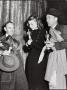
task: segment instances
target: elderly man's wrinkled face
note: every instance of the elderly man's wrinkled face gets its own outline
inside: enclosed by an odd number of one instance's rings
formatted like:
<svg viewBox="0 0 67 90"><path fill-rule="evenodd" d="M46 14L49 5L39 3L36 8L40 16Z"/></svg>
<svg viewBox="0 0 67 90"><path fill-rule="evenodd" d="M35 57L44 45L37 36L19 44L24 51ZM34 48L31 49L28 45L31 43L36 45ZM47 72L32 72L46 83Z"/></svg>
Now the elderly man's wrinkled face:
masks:
<svg viewBox="0 0 67 90"><path fill-rule="evenodd" d="M34 19L29 21L28 20L29 26L32 30L34 30L38 29L38 28L36 19Z"/></svg>
<svg viewBox="0 0 67 90"><path fill-rule="evenodd" d="M4 30L8 33L7 34L12 36L14 33L14 27L13 23L8 23L5 28L7 30Z"/></svg>
<svg viewBox="0 0 67 90"><path fill-rule="evenodd" d="M52 15L47 14L46 19L46 20L48 24L48 26L52 26L51 27L57 22L57 17L56 17Z"/></svg>

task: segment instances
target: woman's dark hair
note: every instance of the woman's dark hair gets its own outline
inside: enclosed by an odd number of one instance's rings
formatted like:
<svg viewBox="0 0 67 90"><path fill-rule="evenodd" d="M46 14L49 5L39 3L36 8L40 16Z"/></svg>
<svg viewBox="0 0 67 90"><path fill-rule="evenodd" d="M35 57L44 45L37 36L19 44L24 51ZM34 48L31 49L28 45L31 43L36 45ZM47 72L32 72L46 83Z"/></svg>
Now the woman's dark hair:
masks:
<svg viewBox="0 0 67 90"><path fill-rule="evenodd" d="M31 15L26 21L25 23L24 21L24 29L27 33L28 29L31 31L31 29L28 22L32 20L36 19L37 23L38 29L42 29L43 27L43 25L40 19L40 18L37 17L33 15Z"/></svg>

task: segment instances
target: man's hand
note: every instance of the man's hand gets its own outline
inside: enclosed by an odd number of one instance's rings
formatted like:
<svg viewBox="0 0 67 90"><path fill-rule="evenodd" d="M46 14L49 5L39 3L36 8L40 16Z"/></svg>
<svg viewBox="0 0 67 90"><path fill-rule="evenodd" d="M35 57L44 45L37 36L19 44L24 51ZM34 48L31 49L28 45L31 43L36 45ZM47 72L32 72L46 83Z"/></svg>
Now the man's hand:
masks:
<svg viewBox="0 0 67 90"><path fill-rule="evenodd" d="M9 47L9 50L7 50L3 51L3 55L9 55L11 51L12 47Z"/></svg>
<svg viewBox="0 0 67 90"><path fill-rule="evenodd" d="M55 43L51 42L52 41L48 41L44 43L46 43L46 48L48 49L49 47L49 49L54 47Z"/></svg>
<svg viewBox="0 0 67 90"><path fill-rule="evenodd" d="M9 55L11 53L9 51L5 50L4 52L3 50L3 55Z"/></svg>

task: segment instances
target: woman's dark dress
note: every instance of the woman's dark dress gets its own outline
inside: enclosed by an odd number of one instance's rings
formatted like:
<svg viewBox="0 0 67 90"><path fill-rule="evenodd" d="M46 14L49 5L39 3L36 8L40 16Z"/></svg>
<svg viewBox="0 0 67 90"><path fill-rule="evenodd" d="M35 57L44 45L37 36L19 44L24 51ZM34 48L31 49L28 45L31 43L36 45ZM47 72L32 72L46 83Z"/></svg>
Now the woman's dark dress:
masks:
<svg viewBox="0 0 67 90"><path fill-rule="evenodd" d="M31 49L27 58L26 62L26 66L25 70L27 78L29 84L30 90L48 90L49 89L48 82L44 80L44 79L46 68L48 57L49 51L46 50L45 53L45 55L41 63L39 65L38 62L39 56L44 45L45 37L45 30L36 30L32 32L32 37L33 41L30 47L31 47Z"/></svg>

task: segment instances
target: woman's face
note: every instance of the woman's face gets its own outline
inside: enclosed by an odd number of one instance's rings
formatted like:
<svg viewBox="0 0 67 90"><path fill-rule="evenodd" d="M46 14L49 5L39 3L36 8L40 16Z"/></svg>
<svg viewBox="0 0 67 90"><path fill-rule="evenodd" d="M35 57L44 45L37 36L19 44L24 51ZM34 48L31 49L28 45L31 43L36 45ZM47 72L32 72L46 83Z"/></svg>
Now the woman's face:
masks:
<svg viewBox="0 0 67 90"><path fill-rule="evenodd" d="M38 29L38 28L36 19L34 19L29 21L28 20L29 26L32 30L34 30Z"/></svg>

